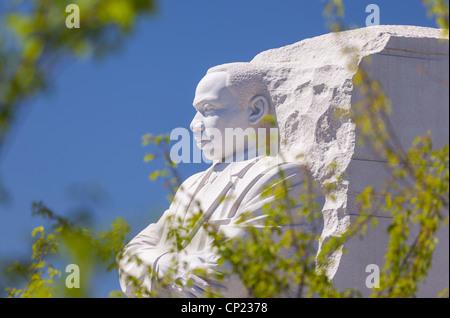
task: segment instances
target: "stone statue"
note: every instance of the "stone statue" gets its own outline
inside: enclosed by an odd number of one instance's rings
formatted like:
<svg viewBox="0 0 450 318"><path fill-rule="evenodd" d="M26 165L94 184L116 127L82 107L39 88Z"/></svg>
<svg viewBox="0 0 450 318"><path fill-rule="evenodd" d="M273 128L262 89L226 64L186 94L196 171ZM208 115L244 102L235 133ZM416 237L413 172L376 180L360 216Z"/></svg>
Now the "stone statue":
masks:
<svg viewBox="0 0 450 318"><path fill-rule="evenodd" d="M172 203L157 223L150 225L126 246L120 265L120 280L123 291L130 297L136 293L126 276L132 275L139 279L141 286L152 292L157 282L173 269L171 260L175 255L179 262L189 265L180 270L177 278L180 283L168 287L162 292L184 296L202 296L204 290L217 283L193 273L194 269L203 269L207 272L216 272L218 255L212 246L212 242L202 225L207 224L229 238L245 236L245 227L237 224L241 215L249 211L251 215L244 225L263 226L265 216L262 206L274 198L261 198L262 190L283 174L290 186L287 190L292 198L297 197L310 174L320 186L334 184L333 192L316 196L323 216L319 220L324 225L314 227L320 232L317 251L334 237L339 237L356 220L360 212L355 198L368 186L378 190L387 179L386 170L391 165L368 147L356 144L360 133L350 115L362 97L353 80L357 70L362 69L378 82L391 102L392 112L390 121L402 149L407 149L415 138L431 129L433 133L433 145L438 148L448 145L448 36L443 36L441 30L414 26L390 26L382 25L322 35L283 47L262 52L247 63L234 63L217 66L209 70L197 87L194 102L197 113L191 124L196 139L205 156L214 161L210 168L187 179L176 194ZM326 274L338 290L355 287L367 296L372 291L366 286L367 265L383 266L388 237L387 232L392 216L376 210L372 216L381 225L369 230L366 239L353 238L345 242L346 256L340 248L330 255ZM439 241L427 281L419 291L418 296L433 297L449 284L448 225L438 231ZM255 132L270 129L263 119L268 115L274 116L279 133L279 156L274 160L255 150L253 139L265 139ZM178 250L173 250L173 242L167 239L171 222L180 223L201 211L201 217ZM220 284L225 296L239 297L247 295L239 280L230 277ZM246 138L227 143L227 129L238 129L244 132ZM192 288L184 288L182 283L190 279L194 281ZM293 224L302 228L306 225L299 220ZM151 276L146 269L146 265L152 269Z"/></svg>
<svg viewBox="0 0 450 318"><path fill-rule="evenodd" d="M159 290L157 295L175 295L183 297L201 297L205 289L217 283L193 273L194 269L204 269L208 274L218 270L217 265L218 256L212 245L212 239L202 225L206 223L227 238L243 235L245 226L255 226L263 224L264 218L262 207L265 203L273 201L273 197L260 197L264 188L274 186L274 182L280 179L281 170L288 187L289 197L298 197L304 182L305 172L304 168L292 163L286 163L277 158L261 155L249 146L251 138L257 138L257 130L269 128L263 119L274 112L271 98L264 83L264 71L247 63L231 63L212 68L198 84L193 104L197 112L190 126L195 136L198 146L213 163L207 170L194 175L185 180L175 195L172 203L157 223L151 224L135 237L124 249L124 255L119 264L121 288L127 296L133 296L136 288L127 277L134 276L140 280L139 287L143 287L148 291L154 291L157 281L163 279L167 272L172 270L174 256L179 264L187 264L187 266L178 266L178 272L175 277L180 284L170 284ZM190 230L187 241L177 250L173 250L174 244L173 239L168 239L171 221L181 225L201 210L200 221ZM219 286L225 296L239 297L248 296L238 280L229 278ZM247 140L235 138L234 142L226 139L227 129L236 128L246 132ZM247 212L252 213L243 224L236 224L242 215ZM194 285L188 288L181 287L189 279L194 280ZM304 226L299 221L296 226Z"/></svg>

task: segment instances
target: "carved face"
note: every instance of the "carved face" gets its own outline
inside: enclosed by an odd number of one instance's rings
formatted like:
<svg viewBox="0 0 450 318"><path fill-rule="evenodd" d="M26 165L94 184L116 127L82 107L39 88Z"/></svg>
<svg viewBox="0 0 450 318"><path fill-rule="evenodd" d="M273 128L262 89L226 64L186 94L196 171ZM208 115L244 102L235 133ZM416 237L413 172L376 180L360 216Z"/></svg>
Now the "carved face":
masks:
<svg viewBox="0 0 450 318"><path fill-rule="evenodd" d="M245 144L243 141L227 138L226 129L229 133L230 129L239 128L245 130L251 126L249 120L250 111L248 107L241 107L236 99L226 84L227 72L213 72L205 76L199 83L197 87L193 104L197 112L191 123L190 127L193 132L199 148L203 150L205 157L211 160L223 160L230 157L235 153L244 150Z"/></svg>

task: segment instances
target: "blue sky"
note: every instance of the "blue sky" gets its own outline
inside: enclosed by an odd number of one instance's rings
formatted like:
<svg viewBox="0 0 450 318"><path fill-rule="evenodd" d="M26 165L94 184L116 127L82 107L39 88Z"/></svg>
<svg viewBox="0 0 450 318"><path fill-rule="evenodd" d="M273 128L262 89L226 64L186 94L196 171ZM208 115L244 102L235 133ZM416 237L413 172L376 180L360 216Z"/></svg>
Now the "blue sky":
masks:
<svg viewBox="0 0 450 318"><path fill-rule="evenodd" d="M324 2L319 0L302 1L296 0L226 0L159 0L157 15L139 21L136 31L126 42L122 49L99 62L86 60L62 66L47 93L41 94L29 102L14 126L3 154L0 159L0 177L10 197L9 203L0 204L0 256L1 260L31 255L30 234L33 228L42 224L42 220L31 216L31 202L42 201L58 214L69 215L75 208L90 207L96 224L108 224L120 215L132 224L132 236L157 219L169 203L161 183L148 180L148 174L160 166L156 163L144 163L143 158L149 149L141 146L141 136L149 132L156 134L169 132L176 127L188 127L195 113L192 102L196 85L209 67L229 62L248 61L262 51L287 45L328 32L323 14ZM420 0L377 1L347 0L345 20L348 24L364 26L367 15L364 8L372 2L380 7L380 24L413 25L435 27L434 21L427 16ZM109 290L120 288L113 272L102 282L103 288L98 289L97 296L107 296ZM181 164L180 170L184 178L206 168L206 164ZM84 198L82 189L100 193L99 201L94 203Z"/></svg>

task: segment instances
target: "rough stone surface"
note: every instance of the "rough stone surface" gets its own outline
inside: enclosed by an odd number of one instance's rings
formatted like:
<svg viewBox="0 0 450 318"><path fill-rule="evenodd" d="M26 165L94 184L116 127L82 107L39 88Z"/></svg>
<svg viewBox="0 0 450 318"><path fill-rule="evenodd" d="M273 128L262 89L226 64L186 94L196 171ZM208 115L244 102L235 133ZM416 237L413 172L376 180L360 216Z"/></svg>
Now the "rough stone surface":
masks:
<svg viewBox="0 0 450 318"><path fill-rule="evenodd" d="M432 130L434 146L441 147L449 142L448 51L448 39L442 41L442 30L412 26L374 26L360 29L323 35L280 48L266 51L257 55L251 62L267 71L266 79L274 104L280 132L281 152L289 162L299 155L307 161L319 182L335 182L335 178L343 172L346 176L335 193L335 201L328 198L323 209L324 223L323 240L344 231L358 213L354 203L355 198L367 185L380 186L385 176L383 166L388 164L381 161L366 148L357 146L355 123L343 116L334 116L342 110L348 111L359 97L353 86L353 77L358 67L363 67L379 82L392 103L393 114L391 120L397 136L404 148L408 148L416 136L425 134L428 129ZM383 257L388 239L386 228L390 220L390 215L373 215L379 219L380 226L370 231L362 242L355 238L345 246L350 252L343 258L340 252L334 254L335 266L330 268L328 274L339 288L356 287L365 294L371 292L365 286L366 273L365 269L368 264L376 264L382 267L384 263ZM439 233L440 241L427 283L420 289L419 296L435 297L441 289L449 285L448 226ZM336 166L334 170L328 169L333 162Z"/></svg>

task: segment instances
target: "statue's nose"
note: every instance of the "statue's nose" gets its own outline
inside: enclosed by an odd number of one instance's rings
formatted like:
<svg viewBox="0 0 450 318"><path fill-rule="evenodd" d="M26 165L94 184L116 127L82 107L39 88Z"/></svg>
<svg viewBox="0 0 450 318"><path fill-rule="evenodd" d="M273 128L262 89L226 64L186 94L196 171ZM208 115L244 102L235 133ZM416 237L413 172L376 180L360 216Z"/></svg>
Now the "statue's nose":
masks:
<svg viewBox="0 0 450 318"><path fill-rule="evenodd" d="M198 112L192 121L190 125L190 129L195 133L197 133L202 132L205 128L205 127L202 120L201 119Z"/></svg>

